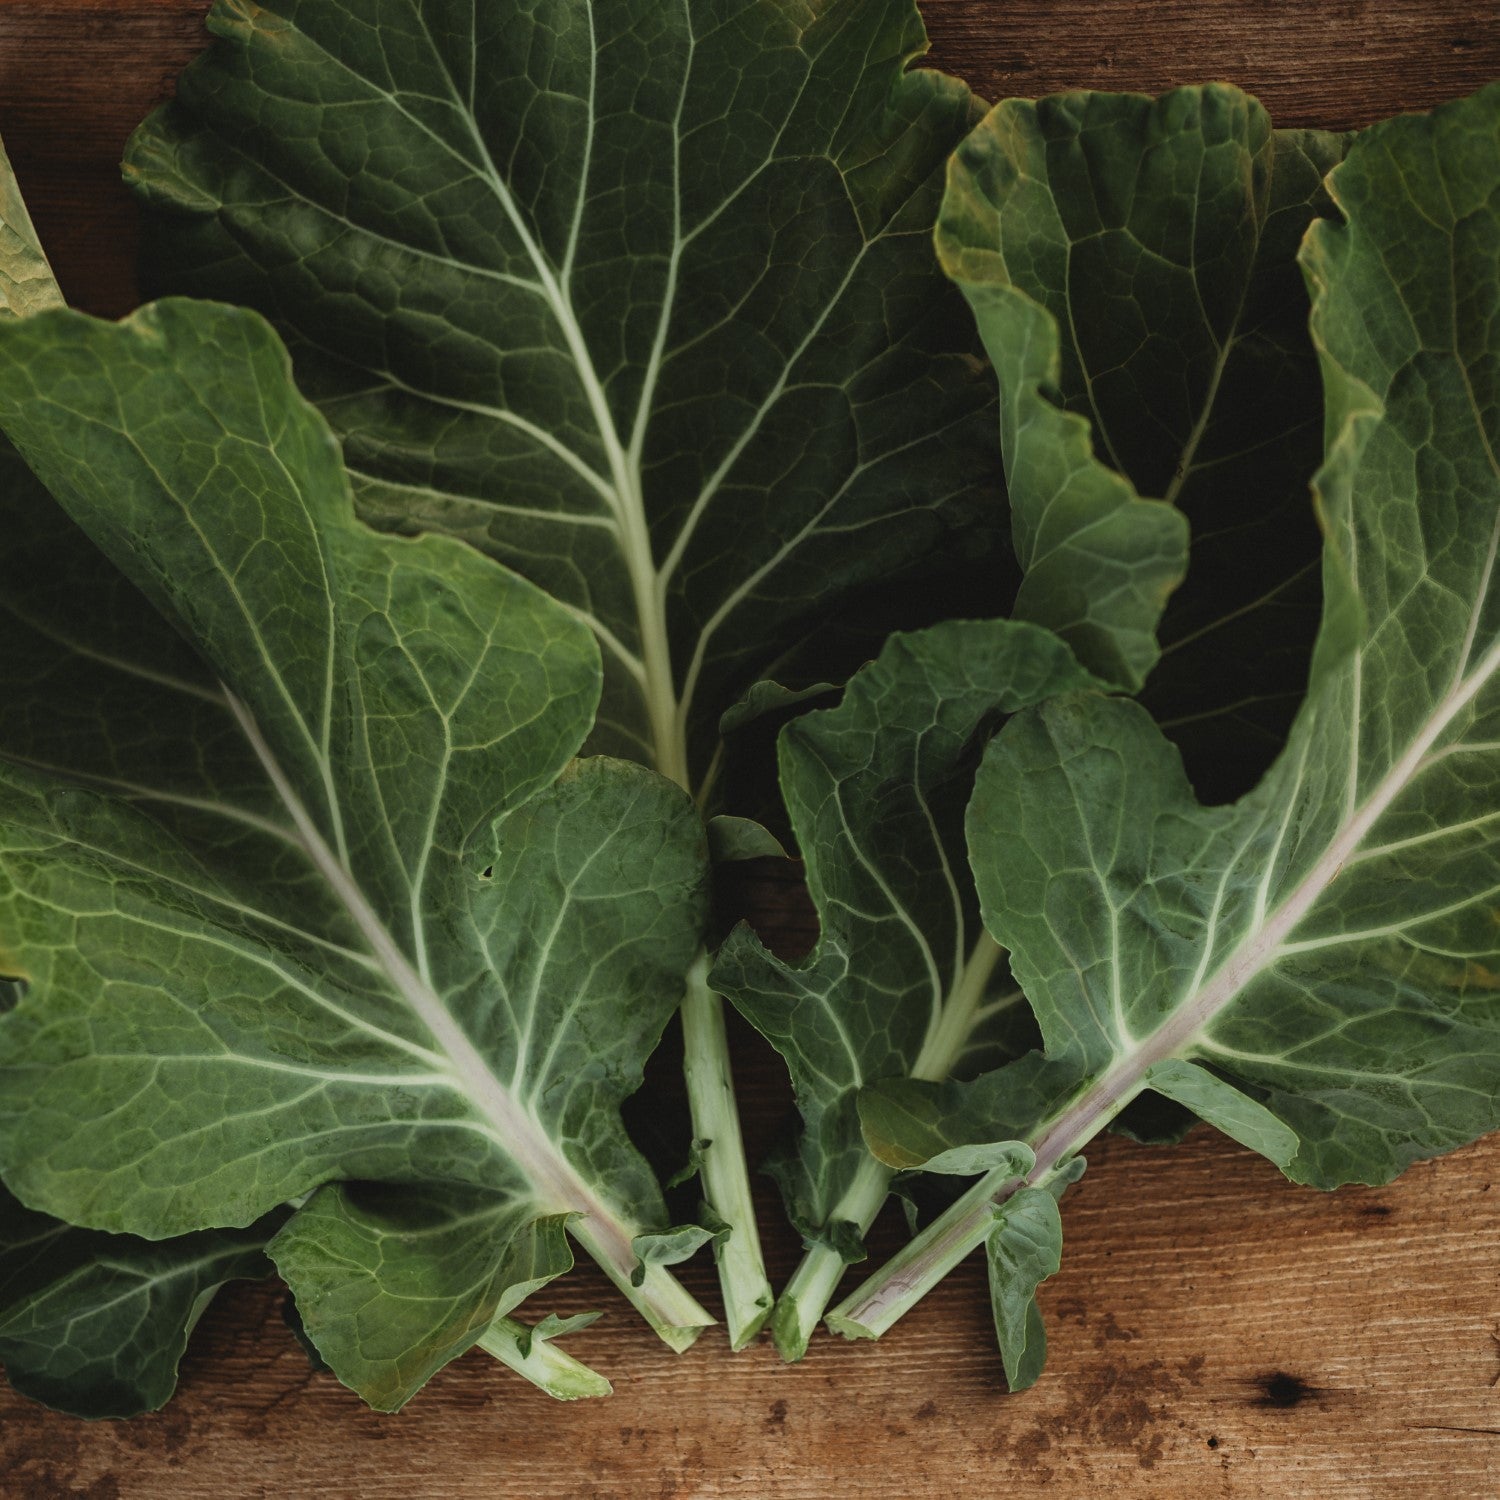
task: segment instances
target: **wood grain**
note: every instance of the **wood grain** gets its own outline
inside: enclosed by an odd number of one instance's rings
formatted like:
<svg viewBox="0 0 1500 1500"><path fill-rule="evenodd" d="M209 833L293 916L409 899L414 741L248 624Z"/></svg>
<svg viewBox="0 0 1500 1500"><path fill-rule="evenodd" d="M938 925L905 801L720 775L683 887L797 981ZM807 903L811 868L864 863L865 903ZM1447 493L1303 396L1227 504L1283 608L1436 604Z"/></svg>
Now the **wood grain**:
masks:
<svg viewBox="0 0 1500 1500"><path fill-rule="evenodd" d="M1321 1195L1290 1187L1267 1165L1203 1130L1174 1152L1103 1141L1068 1204L1065 1268L1042 1292L1053 1344L1049 1372L1033 1392L1006 1396L988 1328L981 1266L968 1265L877 1346L819 1339L803 1365L783 1368L766 1346L732 1358L715 1334L679 1359L621 1312L569 1345L615 1379L613 1399L562 1408L478 1355L450 1367L400 1416L375 1416L327 1375L314 1375L284 1326L275 1287L239 1288L222 1298L194 1337L178 1398L164 1413L127 1423L84 1425L0 1393L0 1492L8 1500L299 1497L423 1500L456 1497L938 1496L1114 1493L1121 1497L1494 1497L1500 1480L1500 1139L1415 1169L1390 1188ZM1406 0L928 0L934 59L991 97L1080 86L1156 90L1190 79L1225 76L1259 93L1281 123L1346 126L1462 94L1500 74L1500 5ZM201 0L0 0L0 126L65 289L77 306L114 315L132 304L133 218L115 168L126 135L200 44ZM765 1149L788 1105L777 1061L741 1028L737 1033L751 1149ZM783 947L806 943L807 915L786 890L762 880L757 901ZM789 1271L798 1251L768 1192L762 1205L775 1275ZM563 1310L612 1301L603 1282L584 1271L564 1284ZM690 1270L695 1290L712 1296L710 1270Z"/></svg>
<svg viewBox="0 0 1500 1500"><path fill-rule="evenodd" d="M1042 1384L1022 1396L1006 1396L989 1337L981 1267L967 1266L876 1346L819 1339L802 1365L784 1368L766 1346L732 1357L715 1336L676 1358L629 1316L611 1317L569 1343L616 1382L612 1399L561 1408L477 1355L449 1367L399 1416L376 1416L326 1375L311 1375L267 1288L238 1292L214 1310L192 1346L177 1400L158 1416L90 1427L10 1399L0 1440L13 1496L134 1500L246 1497L557 1497L879 1497L1055 1493L1128 1497L1493 1497L1500 1475L1495 1206L1500 1152L1488 1144L1414 1170L1396 1187L1321 1195L1289 1187L1269 1166L1202 1132L1169 1156L1115 1140L1099 1145L1090 1172L1068 1200L1066 1267L1042 1292L1053 1352ZM608 1290L584 1273L566 1282L566 1306L585 1307ZM789 1270L791 1245L776 1242L776 1270Z"/></svg>
<svg viewBox="0 0 1500 1500"><path fill-rule="evenodd" d="M1401 111L1421 109L1480 87L1500 74L1500 4L1449 0L1184 0L929 0L922 6L932 41L932 65L957 73L988 99L1082 88L1159 92L1182 83L1226 78L1260 97L1279 125L1353 128Z"/></svg>

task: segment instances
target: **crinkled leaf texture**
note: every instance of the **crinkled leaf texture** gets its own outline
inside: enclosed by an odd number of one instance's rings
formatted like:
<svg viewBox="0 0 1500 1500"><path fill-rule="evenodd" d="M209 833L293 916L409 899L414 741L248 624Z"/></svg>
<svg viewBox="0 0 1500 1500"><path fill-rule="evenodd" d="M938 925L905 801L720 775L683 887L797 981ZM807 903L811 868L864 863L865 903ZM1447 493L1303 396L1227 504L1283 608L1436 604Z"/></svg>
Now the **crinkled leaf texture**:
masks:
<svg viewBox="0 0 1500 1500"><path fill-rule="evenodd" d="M181 77L176 99L134 136L125 169L152 211L145 268L157 288L223 297L261 307L287 335L303 382L342 438L362 513L389 528L444 531L481 545L580 611L605 645L605 721L595 743L698 785L706 775L721 714L750 676L852 585L905 569L949 529L990 511L995 469L992 394L961 304L933 261L930 239L946 157L975 119L976 101L958 81L907 67L927 43L912 0L561 0L473 7L430 0L219 0L208 19L218 42Z"/></svg>
<svg viewBox="0 0 1500 1500"><path fill-rule="evenodd" d="M1328 454L1315 484L1327 532L1323 616L1310 687L1285 751L1260 786L1232 807L1206 808L1193 797L1177 754L1139 705L1095 696L1068 696L1014 716L989 747L969 814L969 841L988 927L1002 944L1041 1024L1048 1055L926 1096L911 1083L869 1099L870 1143L882 1155L899 1142L903 1162L958 1143L1019 1135L1014 1083L1043 1106L1024 1135L1036 1148L1038 1185L1141 1089L1160 1090L1278 1163L1294 1180L1322 1187L1386 1181L1414 1161L1453 1149L1500 1125L1500 954L1497 786L1500 782L1500 468L1500 87L1469 100L1371 128L1329 180L1346 222L1319 221L1302 249L1326 393ZM878 1323L890 1309L878 1285L845 1314ZM979 1235L993 1206L982 1185L961 1213Z"/></svg>
<svg viewBox="0 0 1500 1500"><path fill-rule="evenodd" d="M455 540L383 538L355 520L335 440L292 386L285 351L257 314L167 301L112 326L62 311L0 324L0 422L72 517L125 575L88 610L62 611L56 569L21 597L4 670L18 688L0 734L0 970L27 982L25 997L1 1020L0 1170L25 1204L84 1226L154 1238L251 1221L329 1181L359 1179L493 1197L504 1234L486 1249L508 1267L519 1235L559 1216L671 1342L683 1345L707 1317L659 1266L636 1288L635 1236L665 1227L657 1183L624 1134L618 1113L672 1009L701 932L706 864L702 828L686 798L662 779L624 762L570 760L590 728L599 682L598 652L586 629L534 588ZM478 1278L461 1312L478 1338L506 1296L503 1274ZM341 1377L364 1379L346 1341L319 1344ZM456 1354L451 1321L427 1336ZM389 1405L410 1391L368 1390ZM6 562L24 557L25 527Z"/></svg>
<svg viewBox="0 0 1500 1500"><path fill-rule="evenodd" d="M1151 673L1142 699L1183 750L1199 789L1216 800L1248 790L1280 748L1303 690L1319 612L1319 538L1308 486L1321 457L1321 397L1296 249L1311 218L1330 210L1321 179L1345 152L1347 136L1273 129L1261 105L1235 88L1215 84L1147 96L1083 93L1001 103L953 156L937 237L943 264L967 295L1000 380L1003 447L1017 549L1025 574L1015 613L1057 629L1099 675L1134 690Z"/></svg>
<svg viewBox="0 0 1500 1500"><path fill-rule="evenodd" d="M208 17L218 42L181 77L176 99L136 133L125 168L152 210L144 268L157 289L210 294L259 307L285 332L302 381L342 439L361 514L385 528L462 537L519 570L588 622L604 650L603 702L591 747L645 761L708 802L720 765L718 720L747 684L860 585L905 571L971 525L997 530L992 389L963 307L930 252L944 159L976 118L976 101L959 81L907 67L926 45L913 0L500 0L486 7L440 0L219 0ZM683 1001L686 1073L707 1198L736 1232L719 1264L732 1343L745 1343L769 1311L717 998L697 987Z"/></svg>

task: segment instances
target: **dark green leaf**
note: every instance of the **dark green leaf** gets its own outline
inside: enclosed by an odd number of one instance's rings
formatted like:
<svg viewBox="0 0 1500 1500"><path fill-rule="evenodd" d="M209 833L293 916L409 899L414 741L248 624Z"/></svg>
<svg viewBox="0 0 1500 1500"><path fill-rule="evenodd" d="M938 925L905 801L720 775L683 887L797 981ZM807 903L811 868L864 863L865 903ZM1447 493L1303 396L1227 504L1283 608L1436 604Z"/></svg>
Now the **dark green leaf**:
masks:
<svg viewBox="0 0 1500 1500"><path fill-rule="evenodd" d="M786 851L778 840L761 824L751 819L726 815L718 815L708 820L707 827L710 855L715 865L764 858L787 858Z"/></svg>
<svg viewBox="0 0 1500 1500"><path fill-rule="evenodd" d="M984 739L1007 712L1092 681L1055 637L1034 626L1004 622L955 622L892 638L877 661L854 677L839 707L802 716L780 738L781 784L821 923L818 945L804 962L790 963L772 956L745 927L732 934L722 949L711 980L788 1060L804 1127L794 1155L780 1165L789 1207L800 1227L846 1260L884 1201L890 1179L861 1141L855 1102L860 1088L880 1078L969 1076L1030 1044L1026 1013L998 948L980 929L964 854L961 820ZM797 1350L822 1309L794 1282L779 1314L778 1336L785 1352Z"/></svg>
<svg viewBox="0 0 1500 1500"><path fill-rule="evenodd" d="M721 715L751 674L854 584L899 570L984 505L994 467L991 396L960 307L932 260L930 241L945 157L973 121L976 101L958 81L907 67L926 42L911 0L833 0L813 6L770 0L559 0L487 11L424 0L219 0L208 21L219 42L180 79L176 102L144 124L130 146L125 170L153 211L145 266L155 286L247 301L277 319L293 347L301 378L343 439L362 512L389 527L441 530L487 548L581 612L606 646L604 749L645 758L681 781L703 779Z"/></svg>
<svg viewBox="0 0 1500 1500"><path fill-rule="evenodd" d="M530 1294L573 1266L565 1215L528 1219L526 1207L506 1198L454 1189L363 1185L321 1188L272 1241L268 1252L294 1293L305 1333L332 1372L379 1410L398 1410L437 1370L475 1344Z"/></svg>
<svg viewBox="0 0 1500 1500"><path fill-rule="evenodd" d="M968 296L1002 385L1002 434L1018 551L1026 574L1016 613L1052 626L1100 674L1134 689L1156 664L1143 699L1188 755L1195 781L1216 798L1246 789L1279 749L1303 689L1319 609L1318 536L1307 487L1320 456L1321 397L1296 249L1313 216L1331 212L1321 179L1342 157L1348 138L1305 131L1275 131L1257 102L1229 86L1207 84L1160 97L1080 93L999 105L954 157L938 235L944 263ZM1192 531L1192 567L1170 603L1187 561L1185 519Z"/></svg>
<svg viewBox="0 0 1500 1500"><path fill-rule="evenodd" d="M1230 807L1203 807L1189 786L1178 754L1140 705L1096 696L1066 696L1014 715L986 751L967 825L984 914L1038 1015L1051 1067L1075 1083L1024 1134L1037 1153L1028 1185L1043 1186L1133 1096L1157 1087L1313 1186L1386 1182L1414 1161L1450 1150L1500 1126L1500 859L1500 588L1500 317L1500 86L1469 100L1371 128L1329 180L1347 222L1316 224L1303 249L1326 391L1328 453L1315 485L1326 528L1325 609L1308 692L1283 753L1258 788ZM866 1337L881 1331L987 1229L994 1207L1014 1186L989 1176L832 1315ZM880 1139L903 1145L904 1116L920 1124L919 1147L1014 1136L1004 1072L933 1098L879 1108Z"/></svg>
<svg viewBox="0 0 1500 1500"><path fill-rule="evenodd" d="M209 1230L164 1241L78 1229L26 1209L0 1188L0 1360L13 1387L27 1396L80 1417L131 1417L163 1406L175 1388L178 1364L194 1325L218 1288L229 1280L264 1277L272 1270L262 1248L284 1214L275 1213L243 1229Z"/></svg>
<svg viewBox="0 0 1500 1500"><path fill-rule="evenodd" d="M33 698L0 732L0 969L28 980L27 998L7 1016L0 1155L9 1183L32 1206L93 1227L158 1236L244 1222L333 1178L460 1182L509 1200L521 1221L576 1213L576 1235L675 1343L703 1313L659 1270L636 1292L631 1238L662 1223L657 1185L623 1134L617 1112L671 1011L702 927L705 862L701 827L683 795L638 767L593 760L561 773L590 725L599 669L589 634L537 591L455 541L382 538L355 522L332 437L292 388L284 353L255 315L168 302L114 328L61 312L0 325L0 418L75 518L213 666L157 659L162 630L117 638L109 653L58 653L72 641L103 638L108 612L71 622L22 592L15 672L48 695L65 686L86 732L61 736ZM87 687L110 676L142 693L134 714L90 722ZM149 713L162 694L191 703L188 717Z"/></svg>

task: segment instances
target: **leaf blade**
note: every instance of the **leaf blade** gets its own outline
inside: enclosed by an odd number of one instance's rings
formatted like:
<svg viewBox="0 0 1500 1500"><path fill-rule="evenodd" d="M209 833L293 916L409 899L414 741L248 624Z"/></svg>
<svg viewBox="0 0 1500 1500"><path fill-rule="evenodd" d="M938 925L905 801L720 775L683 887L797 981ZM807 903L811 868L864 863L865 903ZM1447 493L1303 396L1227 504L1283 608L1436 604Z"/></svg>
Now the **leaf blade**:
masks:
<svg viewBox="0 0 1500 1500"><path fill-rule="evenodd" d="M1321 179L1342 157L1349 137L1313 131L1274 131L1257 101L1226 85L1203 85L1148 97L1079 92L1000 105L954 156L938 232L939 255L969 300L1002 384L1002 436L1019 556L1027 572L1016 611L1060 631L1099 674L1142 695L1188 756L1192 777L1217 801L1247 789L1277 752L1301 693L1318 616L1317 537L1307 486L1319 459L1319 376L1294 252L1309 222L1333 211Z"/></svg>
<svg viewBox="0 0 1500 1500"><path fill-rule="evenodd" d="M1413 1162L1458 1147L1499 1125L1500 1016L1489 981L1494 957L1495 827L1490 809L1500 660L1493 564L1500 535L1500 473L1491 432L1495 323L1463 315L1497 300L1500 185L1494 150L1500 92L1492 87L1467 100L1374 127L1358 140L1329 185L1346 219L1315 225L1303 250L1327 395L1327 457L1316 484L1326 532L1324 613L1307 696L1282 755L1258 787L1230 807L1204 807L1192 793L1178 755L1138 704L1067 697L1014 716L991 744L970 811L970 836L984 909L1037 1011L1051 1063L1074 1076L1073 1098L1032 1126L1039 1187L1146 1085L1153 1067L1200 1063L1253 1102L1250 1109L1211 1084L1225 1125L1270 1147L1292 1179L1322 1187L1387 1181ZM886 1328L946 1267L942 1243L969 1244L1011 1186L989 1178L834 1313L865 1330ZM939 1121L947 1138L989 1140L982 1105L1004 1094L1002 1073L968 1086L975 1110L949 1097ZM879 1115L886 1134L900 1132L900 1111Z"/></svg>
<svg viewBox="0 0 1500 1500"><path fill-rule="evenodd" d="M532 587L449 539L383 540L354 520L327 429L295 395L276 339L256 317L222 308L166 303L112 330L65 313L6 325L0 340L0 413L76 517L195 642L234 690L210 693L258 767L267 834L300 856L299 888L321 893L290 921L278 911L272 864L243 865L203 821L161 822L150 804L16 757L0 764L7 938L30 993L10 1015L4 1154L9 1182L23 1197L99 1226L159 1234L239 1222L337 1177L410 1178L430 1151L434 1174L537 1202L540 1213L579 1211L579 1236L676 1343L687 1343L707 1316L657 1267L637 1291L631 1240L660 1214L656 1184L625 1138L616 1112L667 1019L701 927L705 861L701 827L682 794L638 768L595 761L558 776L586 732L598 688L598 659L586 632ZM500 933L494 922L497 888L530 913L527 933ZM580 1070L572 1030L602 1026L606 1012L618 1018ZM77 916L77 942L59 949L46 933ZM589 1182L594 1170L613 1178L617 1194ZM592 1079L598 1112L576 1091ZM128 1017L106 1001L129 993Z"/></svg>
<svg viewBox="0 0 1500 1500"><path fill-rule="evenodd" d="M0 1356L11 1384L22 1394L74 1416L127 1418L162 1407L175 1389L178 1363L199 1315L219 1287L230 1280L263 1278L272 1272L262 1248L282 1215L276 1213L242 1230L209 1230L163 1242L81 1230L27 1210L0 1188Z"/></svg>
<svg viewBox="0 0 1500 1500"><path fill-rule="evenodd" d="M997 1222L986 1243L993 1317L1008 1386L1012 1393L1030 1388L1038 1379L1045 1363L1047 1338L1036 1296L1037 1287L1060 1269L1062 1240L1061 1216L1056 1198L1045 1189L1022 1188L998 1211Z"/></svg>
<svg viewBox="0 0 1500 1500"><path fill-rule="evenodd" d="M151 261L159 281L264 307L290 333L304 378L343 439L365 513L395 527L443 530L489 549L591 618L606 646L608 748L688 778L678 739L691 740L695 782L738 678L775 655L815 600L905 563L941 530L940 513L972 518L978 501L988 395L965 357L962 324L922 241L936 208L937 168L972 120L973 100L958 82L906 67L926 46L915 8L848 0L804 14L768 2L661 10L553 5L496 29L437 16L429 4L385 6L378 20L405 45L387 55L363 6L345 28L314 5L287 0L272 11L220 3L210 17L220 42L184 75L177 102L136 133L125 169L154 213ZM245 125L270 108L306 146L285 152ZM926 479L924 506L903 498L919 475ZM389 295L360 296L373 275ZM351 130L371 146L350 156Z"/></svg>

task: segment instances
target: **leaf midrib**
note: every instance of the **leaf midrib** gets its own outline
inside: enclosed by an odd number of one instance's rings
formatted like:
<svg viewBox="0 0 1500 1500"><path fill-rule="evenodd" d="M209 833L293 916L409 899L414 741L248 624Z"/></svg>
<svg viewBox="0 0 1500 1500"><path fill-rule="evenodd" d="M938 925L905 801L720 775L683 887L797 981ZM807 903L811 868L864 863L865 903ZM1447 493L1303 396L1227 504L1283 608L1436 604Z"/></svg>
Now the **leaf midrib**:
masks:
<svg viewBox="0 0 1500 1500"><path fill-rule="evenodd" d="M1283 955L1285 941L1334 882L1366 837L1403 791L1427 768L1427 756L1442 735L1500 669L1500 644L1497 640L1472 673L1443 695L1422 729L1362 804L1346 819L1304 877L1270 914L1264 915L1209 978L1188 995L1165 1022L1135 1045L1071 1108L1050 1125L1038 1142L1035 1180L1050 1171L1095 1133L1099 1125L1138 1091L1147 1068L1204 1042L1207 1027L1261 974Z"/></svg>
<svg viewBox="0 0 1500 1500"><path fill-rule="evenodd" d="M449 100L477 156L477 161L402 104L398 95L310 36L306 38L332 66L348 73L383 98L436 147L487 183L536 275L536 282L512 278L543 301L562 335L603 449L609 471L608 480L553 435L503 408L484 408L496 418L522 430L584 478L609 509L635 606L639 651L632 651L588 610L577 611L635 682L650 729L650 755L656 770L692 794L695 788L688 763L687 720L708 637L724 621L729 605L719 609L701 632L691 667L679 693L666 613L667 591L707 508L785 388L794 369L837 305L880 234L865 236L842 281L784 363L780 376L690 505L667 556L657 567L645 502L642 459L653 397L665 359L681 256L699 233L779 156L784 126L766 156L703 222L684 232L682 221L681 165L682 123L697 42L690 4L681 3L688 43L673 122L672 239L657 325L628 443L623 440L572 305L569 286L588 192L588 175L596 131L594 89L598 70L593 2L585 4L590 34L590 84L578 190L561 267L556 269L527 222L479 127L472 98L467 101L437 40L427 32L429 52L444 79ZM891 215L926 185L918 182ZM387 372L379 372L397 388L410 389ZM567 524L573 517L538 517ZM732 601L743 602L743 588Z"/></svg>
<svg viewBox="0 0 1500 1500"><path fill-rule="evenodd" d="M226 691L230 707L292 821L306 855L357 927L388 982L432 1037L451 1072L451 1084L480 1116L496 1144L514 1163L537 1196L539 1212L576 1212L590 1221L596 1241L618 1271L628 1277L637 1260L630 1242L635 1231L604 1203L551 1140L539 1122L496 1077L435 990L414 969L356 883L317 828L246 707Z"/></svg>

